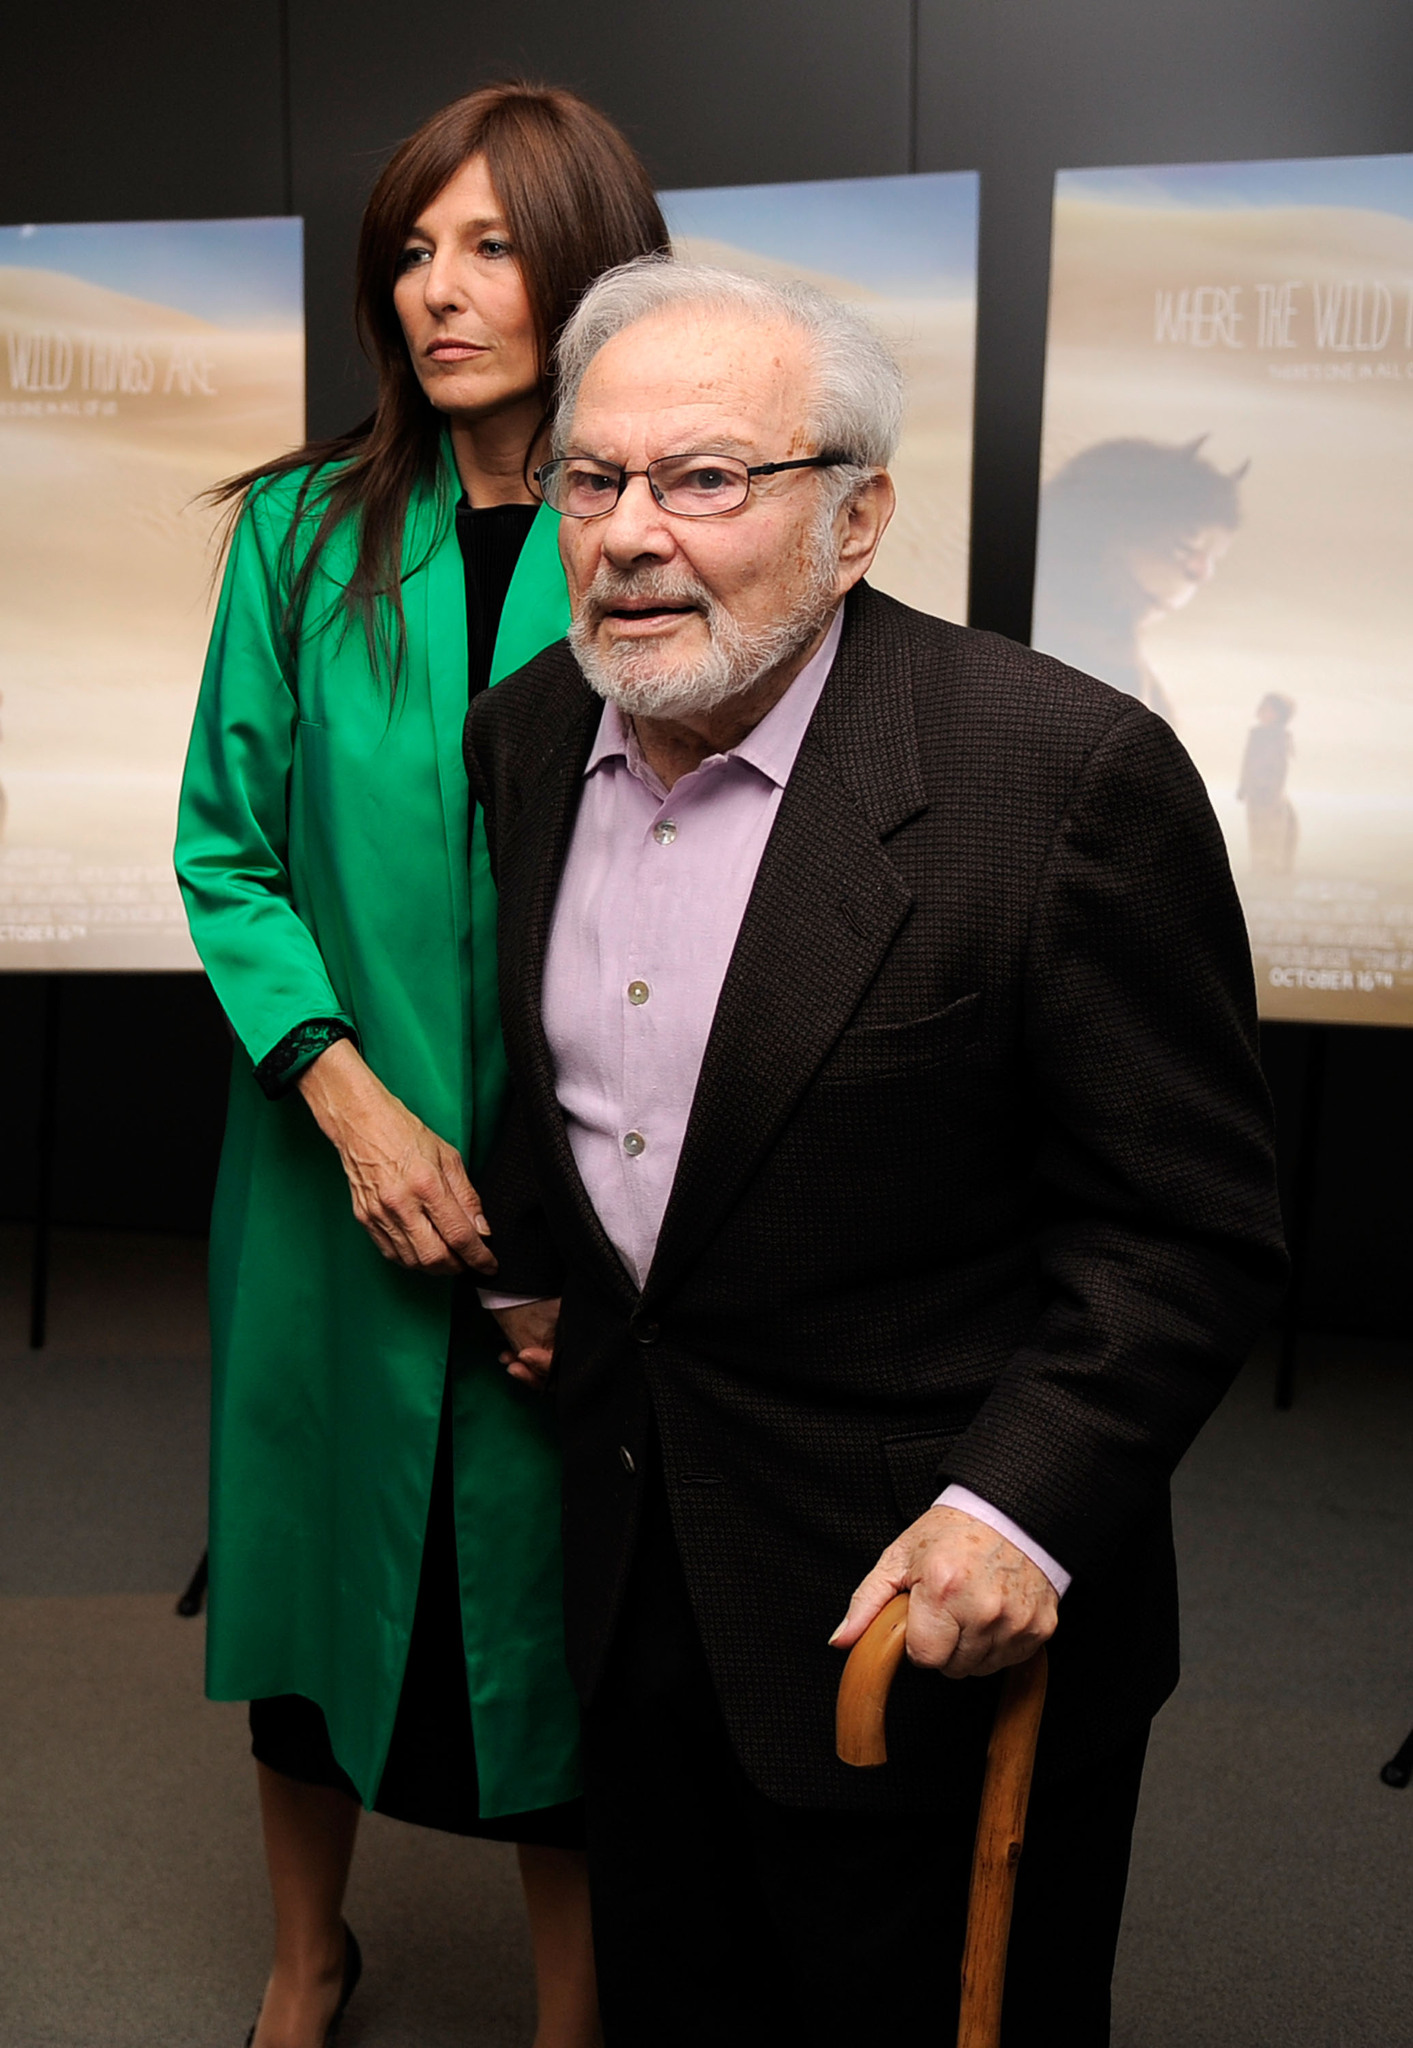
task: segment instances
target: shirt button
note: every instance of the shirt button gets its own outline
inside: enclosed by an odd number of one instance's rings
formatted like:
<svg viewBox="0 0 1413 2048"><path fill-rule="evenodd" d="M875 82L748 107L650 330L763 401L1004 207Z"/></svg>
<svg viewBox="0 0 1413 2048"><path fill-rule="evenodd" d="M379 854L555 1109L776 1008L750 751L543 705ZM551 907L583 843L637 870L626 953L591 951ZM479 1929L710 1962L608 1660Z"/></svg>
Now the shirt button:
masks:
<svg viewBox="0 0 1413 2048"><path fill-rule="evenodd" d="M623 1137L623 1149L629 1156L636 1157L642 1154L645 1149L646 1141L643 1135L636 1131L631 1131Z"/></svg>
<svg viewBox="0 0 1413 2048"><path fill-rule="evenodd" d="M650 986L643 980L634 980L628 984L627 995L629 1002L635 1006L640 1006L648 1002L650 994Z"/></svg>
<svg viewBox="0 0 1413 2048"><path fill-rule="evenodd" d="M671 820L662 820L653 827L653 836L658 845L669 845L675 840L678 830L676 822Z"/></svg>

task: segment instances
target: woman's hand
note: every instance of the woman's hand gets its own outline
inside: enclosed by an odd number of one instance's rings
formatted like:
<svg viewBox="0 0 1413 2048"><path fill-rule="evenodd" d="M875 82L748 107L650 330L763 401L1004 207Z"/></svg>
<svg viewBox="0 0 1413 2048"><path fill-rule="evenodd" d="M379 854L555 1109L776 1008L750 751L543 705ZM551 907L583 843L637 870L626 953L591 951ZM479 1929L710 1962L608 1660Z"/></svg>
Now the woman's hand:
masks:
<svg viewBox="0 0 1413 2048"><path fill-rule="evenodd" d="M552 1366L560 1303L559 1298L543 1298L538 1300L493 1310L509 1347L500 1354L500 1362L506 1366L508 1374L536 1390L542 1390L547 1384Z"/></svg>
<svg viewBox="0 0 1413 2048"><path fill-rule="evenodd" d="M490 1230L457 1150L438 1137L383 1086L349 1040L338 1040L301 1072L296 1083L321 1129L337 1149L348 1179L354 1213L384 1257L407 1268L433 1273L475 1272L483 1281L495 1273L498 1263L484 1241Z"/></svg>

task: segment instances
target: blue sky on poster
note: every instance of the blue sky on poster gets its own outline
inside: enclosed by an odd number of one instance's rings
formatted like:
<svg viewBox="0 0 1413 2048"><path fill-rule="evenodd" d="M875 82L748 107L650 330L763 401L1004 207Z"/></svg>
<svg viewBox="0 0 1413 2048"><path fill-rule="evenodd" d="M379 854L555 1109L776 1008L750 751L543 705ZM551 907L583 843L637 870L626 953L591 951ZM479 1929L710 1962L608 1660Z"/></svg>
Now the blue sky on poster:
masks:
<svg viewBox="0 0 1413 2048"><path fill-rule="evenodd" d="M974 172L942 173L669 191L659 195L672 233L724 241L766 257L842 278L885 296L972 297L975 293L979 178Z"/></svg>
<svg viewBox="0 0 1413 2048"><path fill-rule="evenodd" d="M200 221L94 223L0 227L0 264L55 271L230 328L297 328L303 316L302 223L298 218L253 218Z"/></svg>
<svg viewBox="0 0 1413 2048"><path fill-rule="evenodd" d="M1413 154L1068 170L1057 173L1056 197L1085 196L1141 205L1228 208L1296 206L1332 206L1378 211L1413 219Z"/></svg>

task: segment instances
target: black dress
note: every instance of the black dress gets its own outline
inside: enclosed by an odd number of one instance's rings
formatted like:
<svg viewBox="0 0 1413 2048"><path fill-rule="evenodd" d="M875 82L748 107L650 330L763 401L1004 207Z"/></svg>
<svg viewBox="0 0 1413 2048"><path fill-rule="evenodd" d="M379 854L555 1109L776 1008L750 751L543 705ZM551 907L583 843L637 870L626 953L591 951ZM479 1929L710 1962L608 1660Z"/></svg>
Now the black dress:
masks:
<svg viewBox="0 0 1413 2048"><path fill-rule="evenodd" d="M454 1521L450 1392L453 1374L464 1367L468 1321L481 1315L473 1287L463 1282L455 1307L418 1596L403 1683L388 1754L374 1809L396 1818L458 1834L558 1847L583 1848L582 1802L577 1801L521 1814L481 1818L473 1732L467 1687ZM537 508L517 505L472 509L464 497L455 514L466 579L469 690L472 697L487 685L505 593ZM282 1695L250 1702L251 1751L259 1762L297 1781L358 1793L335 1759L322 1709L299 1695Z"/></svg>

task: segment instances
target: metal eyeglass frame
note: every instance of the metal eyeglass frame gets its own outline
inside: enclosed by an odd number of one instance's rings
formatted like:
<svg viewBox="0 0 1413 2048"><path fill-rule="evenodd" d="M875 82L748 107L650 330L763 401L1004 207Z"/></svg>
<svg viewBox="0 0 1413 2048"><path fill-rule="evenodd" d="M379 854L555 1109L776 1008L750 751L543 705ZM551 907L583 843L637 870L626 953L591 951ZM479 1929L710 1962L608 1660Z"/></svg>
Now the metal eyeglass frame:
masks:
<svg viewBox="0 0 1413 2048"><path fill-rule="evenodd" d="M699 512L679 512L668 506L653 480L653 472L661 464L698 460L737 465L739 458L712 454L707 450L657 457L642 470L629 470L617 465L586 457L560 457L541 465L532 475L546 501L564 517L586 520L606 516L616 508L629 481L640 476L646 480L656 502L674 517L699 518L722 516L738 509L747 502L751 479L792 470L840 466L849 459L844 455L822 455L761 464L753 466L743 465L745 485L741 498L733 504ZM592 512L571 512L554 506L544 480L562 471L572 461L590 461L606 475L618 474L618 489L612 502Z"/></svg>

